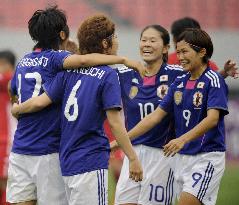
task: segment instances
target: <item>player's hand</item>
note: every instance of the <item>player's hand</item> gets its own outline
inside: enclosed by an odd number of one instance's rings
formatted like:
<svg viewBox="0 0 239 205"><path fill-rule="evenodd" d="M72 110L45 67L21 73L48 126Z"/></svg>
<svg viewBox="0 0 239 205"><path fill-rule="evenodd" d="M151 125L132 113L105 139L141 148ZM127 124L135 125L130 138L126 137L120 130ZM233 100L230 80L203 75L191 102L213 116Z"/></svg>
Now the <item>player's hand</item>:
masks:
<svg viewBox="0 0 239 205"><path fill-rule="evenodd" d="M138 72L139 72L140 76L143 77L144 77L147 71L146 70L145 66L139 61L130 60L127 58L125 58L124 61L124 65L126 65L126 66L135 70Z"/></svg>
<svg viewBox="0 0 239 205"><path fill-rule="evenodd" d="M117 142L118 141L114 140L110 143L110 147L111 151L112 152L116 151L119 147Z"/></svg>
<svg viewBox="0 0 239 205"><path fill-rule="evenodd" d="M229 60L225 63L224 68L224 70L228 77L229 76L230 76L236 79L237 78L239 77L238 67L237 66L235 62L231 60Z"/></svg>
<svg viewBox="0 0 239 205"><path fill-rule="evenodd" d="M19 104L15 103L12 105L12 107L11 112L13 116L17 119L18 119L19 115Z"/></svg>
<svg viewBox="0 0 239 205"><path fill-rule="evenodd" d="M163 149L164 155L168 157L169 156L173 156L183 148L185 144L185 141L181 138L176 138L178 139L174 139L169 142L169 143L164 146L163 145Z"/></svg>
<svg viewBox="0 0 239 205"><path fill-rule="evenodd" d="M143 177L143 170L141 164L138 159L139 158L136 158L132 160L129 160L129 178L130 178L136 182L141 181L142 181Z"/></svg>

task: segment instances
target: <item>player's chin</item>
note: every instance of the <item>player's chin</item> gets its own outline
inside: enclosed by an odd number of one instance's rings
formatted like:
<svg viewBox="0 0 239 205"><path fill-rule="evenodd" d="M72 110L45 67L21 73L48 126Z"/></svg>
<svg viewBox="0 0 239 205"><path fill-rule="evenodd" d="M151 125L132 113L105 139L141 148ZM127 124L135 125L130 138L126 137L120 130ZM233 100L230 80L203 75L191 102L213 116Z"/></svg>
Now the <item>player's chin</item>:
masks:
<svg viewBox="0 0 239 205"><path fill-rule="evenodd" d="M188 64L184 64L183 66L182 64L183 69L185 72L189 72L191 69L191 68Z"/></svg>
<svg viewBox="0 0 239 205"><path fill-rule="evenodd" d="M142 56L142 58L144 61L145 62L148 64L150 64L154 62L155 62L155 58L151 56Z"/></svg>

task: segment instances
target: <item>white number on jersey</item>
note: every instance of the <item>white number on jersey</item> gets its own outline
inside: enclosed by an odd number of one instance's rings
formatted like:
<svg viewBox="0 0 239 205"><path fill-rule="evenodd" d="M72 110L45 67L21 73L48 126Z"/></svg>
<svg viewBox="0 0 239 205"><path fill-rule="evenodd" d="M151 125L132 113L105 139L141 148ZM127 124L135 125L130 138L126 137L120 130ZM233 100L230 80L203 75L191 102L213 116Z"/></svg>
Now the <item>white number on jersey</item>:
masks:
<svg viewBox="0 0 239 205"><path fill-rule="evenodd" d="M141 120L146 116L154 111L154 104L149 102L145 104L139 103L138 103L140 110Z"/></svg>
<svg viewBox="0 0 239 205"><path fill-rule="evenodd" d="M81 80L78 80L74 87L73 88L70 94L68 99L64 110L64 114L68 121L75 121L77 119L78 115L78 107L76 95L77 91L79 88L81 84ZM70 109L73 105L73 114L70 114Z"/></svg>
<svg viewBox="0 0 239 205"><path fill-rule="evenodd" d="M191 112L188 110L183 110L183 116L186 121L185 125L187 126L185 127L188 127L191 115Z"/></svg>
<svg viewBox="0 0 239 205"><path fill-rule="evenodd" d="M41 88L42 84L42 78L40 74L41 73L35 72L33 73L26 73L25 76L26 79L35 79L36 83L35 82L34 90L32 96L33 97L35 97L39 95L40 93ZM20 74L18 74L18 79L19 83L18 90L18 98L20 104L21 102L21 93L22 79L22 75Z"/></svg>

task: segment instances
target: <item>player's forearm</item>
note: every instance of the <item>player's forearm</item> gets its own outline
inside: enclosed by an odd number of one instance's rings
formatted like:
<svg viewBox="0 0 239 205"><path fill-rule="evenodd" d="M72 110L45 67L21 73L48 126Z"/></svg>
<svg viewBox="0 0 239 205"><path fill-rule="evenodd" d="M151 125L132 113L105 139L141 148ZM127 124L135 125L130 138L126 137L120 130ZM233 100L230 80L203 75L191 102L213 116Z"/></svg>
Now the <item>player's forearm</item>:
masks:
<svg viewBox="0 0 239 205"><path fill-rule="evenodd" d="M121 117L120 112L117 110L115 110L111 109L113 110L109 110L105 113L107 113L108 123L109 121L110 128L112 132L115 137L118 144L124 152L129 159L130 160L134 160L137 158L136 154L133 149L132 145L127 134L127 132L124 126L123 121Z"/></svg>
<svg viewBox="0 0 239 205"><path fill-rule="evenodd" d="M48 106L48 105L52 103L51 99L45 94L47 93L43 93L42 95L28 99L28 100L20 104L19 105L18 109L19 113L17 114L29 113L36 112L41 110Z"/></svg>
<svg viewBox="0 0 239 205"><path fill-rule="evenodd" d="M18 110L18 114L29 113L36 112L42 109L42 105L38 103L37 98L35 97L33 98L32 98L28 100L23 103L19 104Z"/></svg>
<svg viewBox="0 0 239 205"><path fill-rule="evenodd" d="M180 137L185 141L183 142L187 143L191 141L194 140L203 135L211 129L216 126L217 126L219 118L219 111L217 116L216 112L215 115L209 115L205 118L196 126L192 129Z"/></svg>
<svg viewBox="0 0 239 205"><path fill-rule="evenodd" d="M154 127L159 123L163 120L162 119L168 114L165 111L158 107L155 111L148 115L144 118L133 128L128 132L128 134L131 140L144 134L150 130Z"/></svg>
<svg viewBox="0 0 239 205"><path fill-rule="evenodd" d="M66 69L72 69L80 67L86 67L100 65L120 64L124 64L126 60L126 58L114 55L109 55L93 53L92 54L80 55L72 55L66 58L64 61L63 67Z"/></svg>
<svg viewBox="0 0 239 205"><path fill-rule="evenodd" d="M111 125L111 130L116 139L116 140L118 144L124 152L130 161L131 160L135 160L136 158L136 154L133 149L132 145L127 134L127 132L125 128L124 129L122 122L121 124L116 122L112 124Z"/></svg>

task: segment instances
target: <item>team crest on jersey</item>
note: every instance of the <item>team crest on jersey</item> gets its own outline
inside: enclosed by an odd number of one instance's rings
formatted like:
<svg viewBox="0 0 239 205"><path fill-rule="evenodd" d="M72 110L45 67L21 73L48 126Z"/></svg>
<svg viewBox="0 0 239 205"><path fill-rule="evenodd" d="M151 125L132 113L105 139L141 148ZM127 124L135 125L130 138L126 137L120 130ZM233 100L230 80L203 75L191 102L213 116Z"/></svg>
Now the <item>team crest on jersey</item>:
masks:
<svg viewBox="0 0 239 205"><path fill-rule="evenodd" d="M168 81L168 75L164 75L160 76L160 82L164 82Z"/></svg>
<svg viewBox="0 0 239 205"><path fill-rule="evenodd" d="M204 82L200 82L197 84L197 88L201 88L202 89L204 87L205 83Z"/></svg>
<svg viewBox="0 0 239 205"><path fill-rule="evenodd" d="M138 92L138 87L134 86L132 86L130 90L129 96L132 100L137 94Z"/></svg>
<svg viewBox="0 0 239 205"><path fill-rule="evenodd" d="M168 92L168 85L162 84L164 85L160 85L157 89L157 96L161 98L162 100L164 97Z"/></svg>
<svg viewBox="0 0 239 205"><path fill-rule="evenodd" d="M176 105L179 105L182 101L182 92L180 91L176 91L174 94L174 100Z"/></svg>
<svg viewBox="0 0 239 205"><path fill-rule="evenodd" d="M199 92L196 92L193 96L193 103L196 107L200 107L198 106L202 105L203 94L202 93L198 91Z"/></svg>

